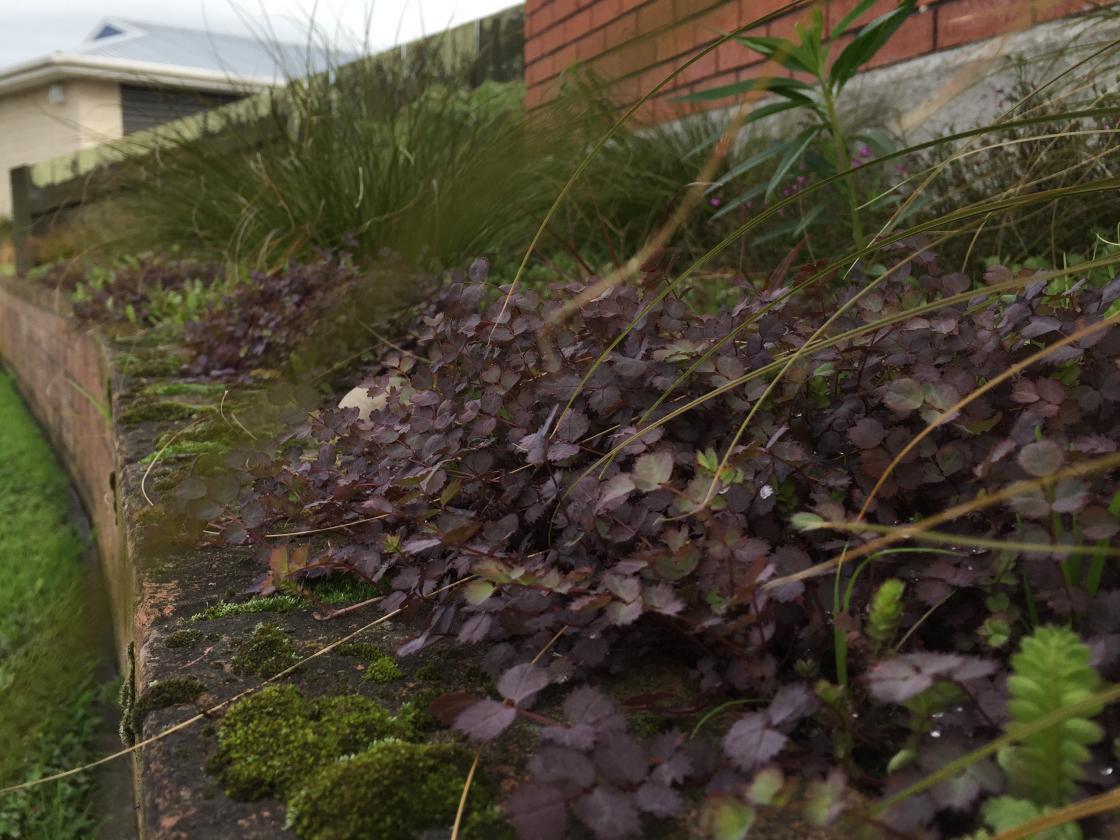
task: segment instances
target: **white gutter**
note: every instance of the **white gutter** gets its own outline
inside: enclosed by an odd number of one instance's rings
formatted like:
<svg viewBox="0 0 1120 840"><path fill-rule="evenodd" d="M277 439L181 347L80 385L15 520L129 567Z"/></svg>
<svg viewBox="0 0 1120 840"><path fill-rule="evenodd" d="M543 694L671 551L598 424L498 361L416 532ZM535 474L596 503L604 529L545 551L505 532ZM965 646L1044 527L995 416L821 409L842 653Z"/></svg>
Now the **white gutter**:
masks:
<svg viewBox="0 0 1120 840"><path fill-rule="evenodd" d="M86 78L111 81L136 82L165 86L225 92L254 93L286 83L286 79L261 76L237 77L223 71L76 53L56 52L49 56L20 64L0 71L0 95L74 78Z"/></svg>

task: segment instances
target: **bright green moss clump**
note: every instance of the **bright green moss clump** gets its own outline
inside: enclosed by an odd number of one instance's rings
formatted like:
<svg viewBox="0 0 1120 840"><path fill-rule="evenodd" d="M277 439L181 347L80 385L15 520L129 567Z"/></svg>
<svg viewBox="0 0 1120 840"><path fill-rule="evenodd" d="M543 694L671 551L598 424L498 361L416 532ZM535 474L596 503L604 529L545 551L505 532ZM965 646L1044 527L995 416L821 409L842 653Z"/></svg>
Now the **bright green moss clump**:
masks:
<svg viewBox="0 0 1120 840"><path fill-rule="evenodd" d="M308 705L297 689L289 685L267 686L229 709L218 728L218 751L208 763L208 768L220 778L228 794L235 799L253 800L272 795L283 797L289 787L326 759L320 740L310 722Z"/></svg>
<svg viewBox="0 0 1120 840"><path fill-rule="evenodd" d="M384 740L363 753L331 763L315 774L290 800L288 821L304 840L347 840L364 837L386 840L414 840L425 831L447 829L452 825L471 761L469 754L457 746L408 743L396 740ZM469 837L500 838L509 832L483 783L474 785L463 833Z"/></svg>
<svg viewBox="0 0 1120 840"><path fill-rule="evenodd" d="M226 792L235 799L252 800L273 795L289 803L289 823L305 840L327 840L366 837L382 840L413 840L426 830L450 827L470 764L470 755L457 746L416 744L417 731L405 709L396 718L372 700L358 695L329 696L307 701L293 685L268 686L230 707L217 730L218 750L208 763L208 769L219 777ZM479 780L473 785L465 828L468 836L501 839L511 836L484 781Z"/></svg>
<svg viewBox="0 0 1120 840"><path fill-rule="evenodd" d="M241 643L233 660L234 668L243 673L251 673L264 678L270 678L275 676L298 662L299 657L292 642L280 627L274 624L261 623L256 626L249 638Z"/></svg>
<svg viewBox="0 0 1120 840"><path fill-rule="evenodd" d="M251 800L271 795L284 798L314 770L344 755L359 752L387 737L411 737L411 729L371 700L357 695L322 698L312 703L305 700L295 687L288 685L266 687L233 706L224 717L218 730L218 751L207 766L221 779L228 794L233 798Z"/></svg>
<svg viewBox="0 0 1120 840"><path fill-rule="evenodd" d="M362 678L382 685L402 678L403 674L396 661L376 645L365 643L352 643L339 646L336 651L339 655L355 657L364 660L366 664L366 669Z"/></svg>

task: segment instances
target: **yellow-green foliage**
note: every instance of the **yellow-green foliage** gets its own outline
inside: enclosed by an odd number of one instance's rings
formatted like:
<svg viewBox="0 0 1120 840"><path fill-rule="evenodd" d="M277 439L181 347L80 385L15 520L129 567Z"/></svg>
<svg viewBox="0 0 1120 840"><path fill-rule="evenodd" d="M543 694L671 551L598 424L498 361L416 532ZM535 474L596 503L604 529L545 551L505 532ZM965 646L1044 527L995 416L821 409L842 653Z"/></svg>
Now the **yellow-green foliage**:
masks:
<svg viewBox="0 0 1120 840"><path fill-rule="evenodd" d="M1064 628L1042 627L1023 639L1020 651L1011 660L1013 673L1008 680L1010 695L1009 710L1015 725L1026 725L1086 698L1098 688L1101 679L1090 664L1090 651L1074 632ZM1083 765L1090 757L1088 746L1100 740L1103 732L1088 716L1074 716L1025 739L1008 754L1006 764L1013 792L1026 797L1041 806L1060 806L1070 799L1082 774Z"/></svg>
<svg viewBox="0 0 1120 840"><path fill-rule="evenodd" d="M868 635L880 649L889 644L895 633L902 615L903 606L902 601L905 585L899 579L887 579L876 591L871 604L867 629Z"/></svg>
<svg viewBox="0 0 1120 840"><path fill-rule="evenodd" d="M361 837L382 840L413 840L427 830L447 830L453 823L471 758L463 749L450 745L418 744L386 739L359 755L348 757L322 768L289 802L289 822L305 840L342 840ZM489 839L508 836L508 830L483 784L474 785L462 835Z"/></svg>

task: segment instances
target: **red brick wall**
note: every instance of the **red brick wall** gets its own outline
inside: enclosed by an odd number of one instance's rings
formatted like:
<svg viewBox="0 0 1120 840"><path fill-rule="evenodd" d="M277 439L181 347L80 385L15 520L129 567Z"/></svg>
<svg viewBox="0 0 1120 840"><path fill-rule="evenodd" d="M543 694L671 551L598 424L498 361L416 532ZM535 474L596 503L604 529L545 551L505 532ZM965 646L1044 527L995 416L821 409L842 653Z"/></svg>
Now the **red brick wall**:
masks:
<svg viewBox="0 0 1120 840"><path fill-rule="evenodd" d="M788 0L526 0L525 66L528 105L535 106L551 97L561 73L579 61L610 83L621 103L633 102L699 50L727 32L783 9ZM1100 0L928 0L902 27L870 65L878 67L967 43L1024 29L1032 25L1090 9ZM681 108L674 97L775 71L750 51L736 43L728 43L709 53L674 79L650 109L652 117L668 117ZM782 15L752 31L756 34L789 35L795 22L807 13L803 9ZM830 28L853 8L859 0L819 0ZM897 5L896 0L878 0L870 13L855 23L856 28ZM730 99L713 105L730 104Z"/></svg>
<svg viewBox="0 0 1120 840"><path fill-rule="evenodd" d="M107 391L108 367L100 342L95 336L76 327L75 322L57 311L53 293L20 281L0 282L0 358L14 376L18 389L44 430L72 480L92 521L112 609L119 651L133 635L132 606L132 572L125 559L118 522L114 486L116 458L112 432L102 410L110 401Z"/></svg>

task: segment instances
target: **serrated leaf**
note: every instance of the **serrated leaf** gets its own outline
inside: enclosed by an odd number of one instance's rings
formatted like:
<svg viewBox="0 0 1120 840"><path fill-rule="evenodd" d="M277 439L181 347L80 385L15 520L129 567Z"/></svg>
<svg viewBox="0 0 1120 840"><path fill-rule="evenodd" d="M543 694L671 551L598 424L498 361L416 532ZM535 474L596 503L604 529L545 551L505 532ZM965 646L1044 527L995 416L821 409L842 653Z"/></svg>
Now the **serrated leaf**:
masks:
<svg viewBox="0 0 1120 840"><path fill-rule="evenodd" d="M484 580L474 580L464 586L464 599L473 606L477 606L486 601L492 594L496 588L494 583Z"/></svg>
<svg viewBox="0 0 1120 840"><path fill-rule="evenodd" d="M670 479L673 468L673 453L665 449L656 452L644 454L636 460L632 474L635 487L642 492L648 492L658 489Z"/></svg>
<svg viewBox="0 0 1120 840"><path fill-rule="evenodd" d="M474 703L457 716L454 723L454 728L463 733L472 740L478 742L490 741L497 737L513 723L517 714L514 708L490 699L484 699Z"/></svg>
<svg viewBox="0 0 1120 840"><path fill-rule="evenodd" d="M1061 468L1065 460L1065 455L1063 451L1056 443L1046 440L1030 443L1022 449L1017 457L1018 462L1022 468L1032 476L1043 477L1053 474Z"/></svg>
<svg viewBox="0 0 1120 840"><path fill-rule="evenodd" d="M498 680L496 686L503 697L517 705L522 706L531 701L539 691L551 684L551 677L547 671L531 663L523 663L506 670Z"/></svg>
<svg viewBox="0 0 1120 840"><path fill-rule="evenodd" d="M736 722L724 737L722 742L725 754L741 769L749 773L764 765L780 752L787 740L787 736L773 727L767 713L757 712L745 715Z"/></svg>

